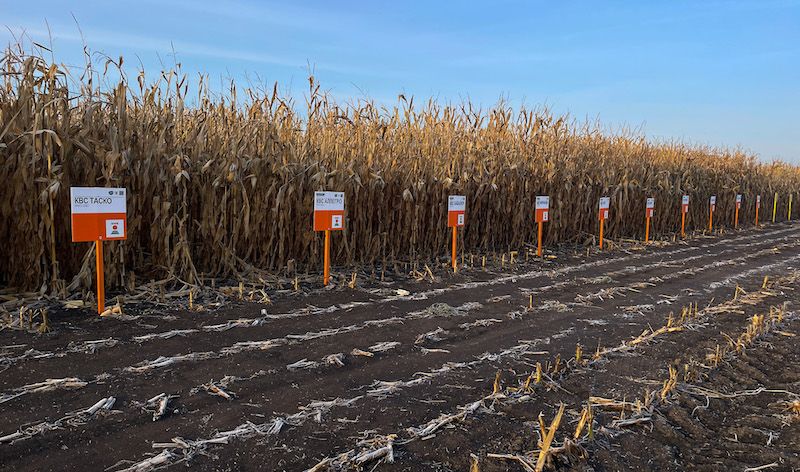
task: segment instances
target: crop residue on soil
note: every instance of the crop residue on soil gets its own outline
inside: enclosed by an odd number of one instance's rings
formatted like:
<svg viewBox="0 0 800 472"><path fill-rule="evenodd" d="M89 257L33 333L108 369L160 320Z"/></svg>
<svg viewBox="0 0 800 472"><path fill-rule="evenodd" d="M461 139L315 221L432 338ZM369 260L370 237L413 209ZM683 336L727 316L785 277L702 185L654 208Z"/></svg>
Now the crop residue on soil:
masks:
<svg viewBox="0 0 800 472"><path fill-rule="evenodd" d="M800 345L800 239L793 225L778 225L639 251L590 256L492 274L477 269L436 285L370 286L275 299L270 306L244 302L211 312L178 311L125 320L56 319L53 333L39 336L4 330L0 347L0 468L7 470L59 470L86 467L116 471L192 466L193 470L449 470L514 471L538 466L567 470L790 470L800 468Z"/></svg>

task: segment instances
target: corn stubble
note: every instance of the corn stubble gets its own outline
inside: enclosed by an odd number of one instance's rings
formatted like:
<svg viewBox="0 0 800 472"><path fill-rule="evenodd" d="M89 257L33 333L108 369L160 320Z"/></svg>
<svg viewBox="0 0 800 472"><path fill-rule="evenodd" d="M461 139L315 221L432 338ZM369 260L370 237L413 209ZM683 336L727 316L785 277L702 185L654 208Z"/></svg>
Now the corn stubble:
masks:
<svg viewBox="0 0 800 472"><path fill-rule="evenodd" d="M799 169L781 163L761 164L743 151L690 146L676 142L653 143L630 131L608 132L595 123L580 123L542 108L513 110L502 101L487 111L467 102L456 105L428 101L422 105L401 95L396 105L384 107L367 100L335 103L310 76L303 106L279 94L278 87L239 89L233 82L224 97L210 91L207 76L191 80L177 67L149 80L143 70L133 79L121 74L122 58L94 65L88 53L85 70L69 69L19 44L7 48L0 65L0 235L4 248L0 263L0 284L61 294L91 287L93 256L90 246L70 242L69 186L116 186L128 188L128 242L106 245L107 284L130 288L136 280L169 279L196 284L204 277L258 277L318 270L321 260L320 236L311 230L312 197L315 190L339 190L347 193L346 229L333 246L333 263L352 266L378 264L397 270L399 262L424 263L448 254L449 234L445 226L447 194L466 194L468 214L461 250L472 253L516 250L534 239L533 209L536 194L551 195L551 216L544 243L586 242L596 229L596 205L601 194L613 197L607 231L609 238L641 237L645 196L655 196L658 207L652 222L652 234L673 233L679 228L680 195L691 195L690 228L704 226L708 194L719 195L715 221L725 224L737 192L747 196L740 215L741 222L753 219L754 195L761 193L766 209L777 191L783 199L800 186Z"/></svg>

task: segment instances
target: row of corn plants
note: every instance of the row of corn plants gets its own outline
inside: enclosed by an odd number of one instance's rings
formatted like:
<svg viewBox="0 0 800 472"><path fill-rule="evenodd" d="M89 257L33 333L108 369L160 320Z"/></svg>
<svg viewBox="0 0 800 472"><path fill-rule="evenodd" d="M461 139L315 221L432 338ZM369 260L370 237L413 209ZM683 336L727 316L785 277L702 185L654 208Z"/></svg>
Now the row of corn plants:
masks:
<svg viewBox="0 0 800 472"><path fill-rule="evenodd" d="M211 90L206 76L191 79L177 67L148 77L144 70L130 78L122 58L94 63L90 54L80 70L60 64L31 48L8 46L0 63L0 235L4 256L0 258L0 285L59 294L91 287L92 252L87 245L70 243L69 186L112 186L128 188L128 241L106 245L107 283L130 287L135 280L171 278L197 284L205 277L249 277L318 270L322 254L320 235L312 232L312 195L318 189L345 191L347 204L345 230L334 246L333 263L351 266L432 260L447 255L446 201L449 194L466 194L468 215L462 249L471 252L507 251L535 240L533 213L536 194L551 195L551 222L546 226L545 244L586 242L596 231L598 197L611 196L612 208L606 234L611 238L642 237L645 197L657 198L652 234L673 235L679 228L681 195L691 195L689 228L701 229L706 225L709 194L718 195L715 222L732 225L735 193L746 195L739 221L752 221L756 194L762 195L762 219L768 219L776 191L780 199L779 221L787 219L786 204L790 194L797 202L800 170L783 162L763 163L744 151L687 145L679 142L652 142L635 133L605 131L599 124L580 122L539 109L513 109L502 102L487 110L468 103L419 102L401 95L394 106L379 106L369 99L337 104L311 76L302 100L280 95L278 89L240 88L233 82L223 95Z"/></svg>

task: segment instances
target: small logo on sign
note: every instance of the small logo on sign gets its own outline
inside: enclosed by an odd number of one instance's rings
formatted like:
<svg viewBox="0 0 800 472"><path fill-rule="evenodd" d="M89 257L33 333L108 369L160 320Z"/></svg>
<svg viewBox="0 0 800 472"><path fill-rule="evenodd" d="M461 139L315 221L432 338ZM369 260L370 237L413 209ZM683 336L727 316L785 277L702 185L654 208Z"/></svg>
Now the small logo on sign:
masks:
<svg viewBox="0 0 800 472"><path fill-rule="evenodd" d="M459 226L463 226L464 224L464 215L463 213L459 213L457 217L457 223Z"/></svg>
<svg viewBox="0 0 800 472"><path fill-rule="evenodd" d="M332 218L331 223L331 227L334 229L338 229L342 228L342 216L340 215L333 215Z"/></svg>
<svg viewBox="0 0 800 472"><path fill-rule="evenodd" d="M114 219L112 220L106 220L106 238L122 238L124 235L124 221L120 219Z"/></svg>

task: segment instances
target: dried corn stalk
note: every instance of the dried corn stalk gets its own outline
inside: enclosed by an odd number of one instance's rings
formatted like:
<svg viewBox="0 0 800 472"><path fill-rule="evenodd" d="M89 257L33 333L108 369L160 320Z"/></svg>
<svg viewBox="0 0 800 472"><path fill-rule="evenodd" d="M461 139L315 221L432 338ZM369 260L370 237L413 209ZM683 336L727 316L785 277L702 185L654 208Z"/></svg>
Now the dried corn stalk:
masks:
<svg viewBox="0 0 800 472"><path fill-rule="evenodd" d="M653 196L668 206L652 220L652 233L673 232L678 226L680 196L687 193L694 202L703 202L710 193L718 194L718 215L732 214L735 194L762 195L767 208L777 191L781 207L789 197L799 198L800 170L785 163L762 163L742 151L691 146L676 142L650 142L633 132L609 133L599 124L577 122L542 109L512 109L504 104L482 112L471 105L455 106L431 101L419 108L403 97L385 109L366 99L339 104L310 76L306 110L295 109L292 99L272 90L249 89L243 98L232 83L227 97L212 93L204 77L194 82L179 69L141 75L135 84L116 71L77 73L22 46L12 45L0 59L0 154L5 165L0 166L0 194L0 227L6 257L0 258L0 280L11 286L64 294L92 286L93 249L70 243L68 189L78 185L121 186L129 188L129 242L108 245L107 284L124 288L140 273L197 285L201 271L208 277L257 277L281 271L317 270L321 261L320 239L308 225L313 191L325 188L345 191L348 204L345 243L334 247L334 265L412 262L422 277L433 280L432 261L447 252L446 195L456 192L467 195L471 214L463 235L464 252L505 251L529 242L535 194L548 194L559 217L549 224L546 243L575 242L596 231L595 204L601 194L611 195L614 210L607 234L612 240L641 235L640 207L645 196ZM699 204L690 206L689 228L705 221L706 208ZM739 217L752 219L754 198L747 198ZM578 185L573 182L605 182L601 185Z"/></svg>
<svg viewBox="0 0 800 472"><path fill-rule="evenodd" d="M15 389L8 393L0 394L0 404L4 403L21 396L33 393L38 393L59 390L70 390L84 388L88 383L77 378L62 378L60 379L48 379L42 382L26 385Z"/></svg>
<svg viewBox="0 0 800 472"><path fill-rule="evenodd" d="M45 421L33 425L21 427L17 432L0 436L0 444L7 443L13 443L52 431L64 428L66 426L79 426L84 424L90 420L97 414L102 411L109 412L116 401L114 397L107 397L100 400L88 408L78 410L71 412L60 418L52 422Z"/></svg>

